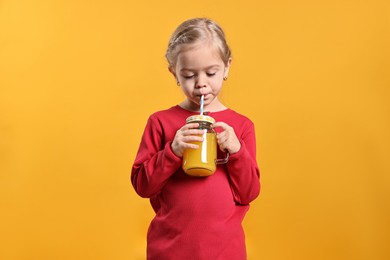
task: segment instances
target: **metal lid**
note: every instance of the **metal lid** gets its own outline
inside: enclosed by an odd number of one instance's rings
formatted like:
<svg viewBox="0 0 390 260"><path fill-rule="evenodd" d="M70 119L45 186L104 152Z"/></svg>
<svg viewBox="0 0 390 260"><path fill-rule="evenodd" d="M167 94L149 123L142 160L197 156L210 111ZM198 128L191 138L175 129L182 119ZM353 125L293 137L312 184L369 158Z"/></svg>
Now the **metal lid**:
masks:
<svg viewBox="0 0 390 260"><path fill-rule="evenodd" d="M194 115L192 116L191 116L186 119L186 123L197 122L208 122L212 124L215 123L215 119L209 116L203 115Z"/></svg>

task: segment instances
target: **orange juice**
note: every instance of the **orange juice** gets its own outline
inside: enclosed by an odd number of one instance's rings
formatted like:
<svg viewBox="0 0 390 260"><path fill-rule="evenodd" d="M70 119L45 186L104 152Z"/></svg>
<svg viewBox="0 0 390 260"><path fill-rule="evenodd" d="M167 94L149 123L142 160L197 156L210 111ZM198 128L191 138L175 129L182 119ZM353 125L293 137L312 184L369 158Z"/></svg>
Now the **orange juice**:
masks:
<svg viewBox="0 0 390 260"><path fill-rule="evenodd" d="M197 176L207 176L211 175L215 172L216 168L217 148L216 136L215 133L205 133L203 136L204 139L203 142L195 142L193 143L199 145L199 149L186 149L183 154L183 158L182 167L185 172L190 175Z"/></svg>

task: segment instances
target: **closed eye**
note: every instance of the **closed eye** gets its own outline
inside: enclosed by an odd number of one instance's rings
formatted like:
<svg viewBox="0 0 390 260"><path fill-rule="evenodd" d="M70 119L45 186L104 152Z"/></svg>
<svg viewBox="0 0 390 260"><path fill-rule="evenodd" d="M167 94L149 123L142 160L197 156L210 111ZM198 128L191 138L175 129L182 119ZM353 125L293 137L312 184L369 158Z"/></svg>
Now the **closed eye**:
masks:
<svg viewBox="0 0 390 260"><path fill-rule="evenodd" d="M216 75L216 73L207 73L207 76L211 77Z"/></svg>

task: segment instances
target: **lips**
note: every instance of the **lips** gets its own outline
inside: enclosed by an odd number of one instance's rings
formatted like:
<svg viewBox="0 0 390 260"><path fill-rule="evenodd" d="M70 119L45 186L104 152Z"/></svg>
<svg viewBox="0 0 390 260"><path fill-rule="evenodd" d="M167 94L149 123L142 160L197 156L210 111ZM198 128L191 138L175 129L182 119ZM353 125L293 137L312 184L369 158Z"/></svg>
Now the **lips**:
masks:
<svg viewBox="0 0 390 260"><path fill-rule="evenodd" d="M208 93L204 93L206 94L202 94L196 96L200 99L202 95L204 95L205 100L209 94Z"/></svg>

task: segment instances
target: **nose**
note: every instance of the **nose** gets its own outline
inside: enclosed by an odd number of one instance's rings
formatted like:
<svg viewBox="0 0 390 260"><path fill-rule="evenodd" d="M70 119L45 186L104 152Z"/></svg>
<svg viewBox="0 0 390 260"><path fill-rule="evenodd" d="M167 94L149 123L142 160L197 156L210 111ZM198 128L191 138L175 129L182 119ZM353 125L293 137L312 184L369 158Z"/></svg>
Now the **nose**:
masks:
<svg viewBox="0 0 390 260"><path fill-rule="evenodd" d="M197 77L196 86L198 88L202 88L206 87L207 83L206 85L207 80L206 82L206 77L202 76L204 75L200 75Z"/></svg>

